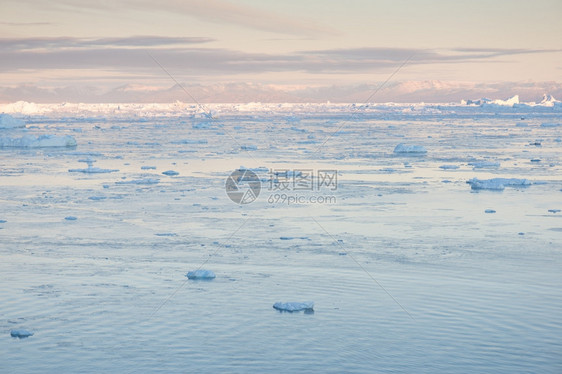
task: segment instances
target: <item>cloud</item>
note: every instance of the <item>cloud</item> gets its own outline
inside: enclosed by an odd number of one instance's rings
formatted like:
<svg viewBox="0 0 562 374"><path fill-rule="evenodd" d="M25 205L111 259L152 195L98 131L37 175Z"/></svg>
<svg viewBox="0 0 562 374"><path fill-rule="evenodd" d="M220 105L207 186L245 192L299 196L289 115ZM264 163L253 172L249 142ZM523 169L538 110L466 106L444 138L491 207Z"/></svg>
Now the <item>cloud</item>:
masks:
<svg viewBox="0 0 562 374"><path fill-rule="evenodd" d="M0 25L9 26L15 26L17 27L22 26L26 27L31 26L47 26L52 25L55 23L47 22L0 22Z"/></svg>
<svg viewBox="0 0 562 374"><path fill-rule="evenodd" d="M0 48L5 51L11 51L20 52L41 49L49 49L55 51L61 49L103 47L109 48L114 47L151 47L194 44L205 43L215 40L211 38L199 37L175 37L153 36L130 36L132 37L110 38L85 38L63 37L45 37L23 38L0 38Z"/></svg>
<svg viewBox="0 0 562 374"><path fill-rule="evenodd" d="M477 99L483 97L494 99L505 99L518 93L523 101L540 101L544 93L549 93L558 98L562 97L562 84L555 82L519 82L479 83L444 81L403 81L389 84L380 91L374 101L381 102L458 102L462 99ZM326 86L310 88L301 88L256 84L239 83L204 85L192 85L182 84L200 102L210 103L277 102L338 102L361 103L375 90L376 86L367 84L360 85ZM191 100L178 85L165 88L140 85L126 85L104 91L92 86L67 86L52 88L44 88L33 85L22 85L15 87L0 87L0 102L32 101L37 102L88 102L92 103L107 102L133 102L143 103L155 102L168 103L178 100L191 103Z"/></svg>
<svg viewBox="0 0 562 374"><path fill-rule="evenodd" d="M299 19L298 15L285 15L236 2L227 0L163 0L159 1L147 0L123 0L101 1L77 0L65 0L54 2L46 2L42 0L17 0L21 2L25 2L34 7L72 13L81 12L96 12L116 14L125 12L138 11L150 14L157 12L164 12L219 24L229 24L252 29L289 35L308 36L315 36L334 35L339 33L329 27L317 24L314 20Z"/></svg>

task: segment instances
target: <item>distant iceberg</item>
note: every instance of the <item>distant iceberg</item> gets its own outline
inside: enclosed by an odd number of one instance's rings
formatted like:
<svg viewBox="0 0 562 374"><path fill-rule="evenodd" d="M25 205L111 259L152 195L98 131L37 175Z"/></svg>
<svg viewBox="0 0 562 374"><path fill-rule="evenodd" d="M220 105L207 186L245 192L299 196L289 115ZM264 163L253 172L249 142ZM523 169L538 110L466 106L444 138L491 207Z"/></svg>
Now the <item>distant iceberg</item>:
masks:
<svg viewBox="0 0 562 374"><path fill-rule="evenodd" d="M210 270L208 270L198 269L200 270L190 271L186 275L188 279L197 280L195 279L206 280L210 280L215 278L216 276L214 272Z"/></svg>
<svg viewBox="0 0 562 374"><path fill-rule="evenodd" d="M501 191L505 189L505 187L523 187L528 186L532 184L529 180L525 179L509 178L495 178L486 180L482 180L474 178L467 182L473 190L494 190Z"/></svg>
<svg viewBox="0 0 562 374"><path fill-rule="evenodd" d="M281 311L291 312L306 311L313 311L314 303L315 302L278 302L273 305L274 310L275 309Z"/></svg>
<svg viewBox="0 0 562 374"><path fill-rule="evenodd" d="M7 129L23 127L26 125L24 121L17 119L8 114L1 113L0 116L0 129Z"/></svg>
<svg viewBox="0 0 562 374"><path fill-rule="evenodd" d="M427 151L424 146L416 145L407 145L403 143L400 143L395 147L393 152L395 153L404 154L423 154L427 153Z"/></svg>
<svg viewBox="0 0 562 374"><path fill-rule="evenodd" d="M42 135L38 137L30 135L26 135L21 138L10 138L8 137L0 138L0 148L35 148L58 147L75 147L77 144L75 139L71 136Z"/></svg>

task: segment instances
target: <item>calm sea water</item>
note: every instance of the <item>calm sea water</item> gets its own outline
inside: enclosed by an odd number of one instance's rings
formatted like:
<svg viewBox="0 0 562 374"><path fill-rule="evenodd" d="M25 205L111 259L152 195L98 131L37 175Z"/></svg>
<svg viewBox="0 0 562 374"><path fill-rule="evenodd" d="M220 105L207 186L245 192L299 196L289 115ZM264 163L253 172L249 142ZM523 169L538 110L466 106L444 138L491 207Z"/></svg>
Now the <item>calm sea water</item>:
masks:
<svg viewBox="0 0 562 374"><path fill-rule="evenodd" d="M210 126L194 126L201 121L188 118L112 119L32 118L27 130L3 130L2 136L45 133L75 136L77 149L0 149L0 221L0 308L0 373L98 372L218 372L241 373L290 372L356 373L391 372L432 373L562 373L562 212L562 161L561 128L541 128L539 123L557 121L557 116L527 113L524 128L518 114L460 116L454 113L417 115L391 114L356 117L332 137L341 120L319 113L301 116L300 121L282 116L226 116ZM268 183L266 170L337 171L337 187L298 191L292 184L284 195L336 198L328 203L272 203L270 198L281 192ZM241 166L256 168L263 182L259 199L247 205L234 204L225 193L226 176ZM528 178L533 185L498 191L473 191L465 181L475 177L486 179L497 177ZM315 301L314 313L279 313L271 307L276 301ZM401 142L426 146L427 154L420 156L395 155L392 149ZM188 281L184 274L200 267L216 272L214 281ZM86 158L96 167L119 171L99 174L69 173L68 169L87 167ZM11 338L10 331L21 327L35 332L27 339ZM477 161L499 162L499 166L474 169L469 163ZM160 174L166 170L178 171L177 177ZM457 165L459 169L443 170L441 165Z"/></svg>

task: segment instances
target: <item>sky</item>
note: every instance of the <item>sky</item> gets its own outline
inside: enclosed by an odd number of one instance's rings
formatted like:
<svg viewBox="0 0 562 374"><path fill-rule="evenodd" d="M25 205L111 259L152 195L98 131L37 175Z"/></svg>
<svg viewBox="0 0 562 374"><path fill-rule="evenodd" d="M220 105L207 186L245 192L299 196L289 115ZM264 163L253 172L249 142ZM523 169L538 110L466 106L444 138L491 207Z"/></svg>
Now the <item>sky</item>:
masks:
<svg viewBox="0 0 562 374"><path fill-rule="evenodd" d="M458 82L459 87L514 82L533 82L540 90L562 82L562 0L519 1L398 0L388 1L364 0L287 0L283 1L171 0L93 0L3 0L0 4L0 101L25 99L27 95L41 102L41 92L67 92L66 96L79 97L94 92L98 94L125 87L146 92L170 88L177 81L187 85L253 84L290 90L320 87L378 84L392 76L392 82Z"/></svg>

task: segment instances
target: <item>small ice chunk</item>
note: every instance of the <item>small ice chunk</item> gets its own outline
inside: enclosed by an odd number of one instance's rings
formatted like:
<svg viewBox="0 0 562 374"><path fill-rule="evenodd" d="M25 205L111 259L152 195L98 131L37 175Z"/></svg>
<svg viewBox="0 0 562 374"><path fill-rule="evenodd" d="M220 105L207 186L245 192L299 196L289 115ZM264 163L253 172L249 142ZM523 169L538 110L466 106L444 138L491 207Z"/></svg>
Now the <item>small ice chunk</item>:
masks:
<svg viewBox="0 0 562 374"><path fill-rule="evenodd" d="M558 127L562 126L562 123L543 123L539 126L543 128L551 128Z"/></svg>
<svg viewBox="0 0 562 374"><path fill-rule="evenodd" d="M499 162L491 161L475 161L468 163L468 165L473 166L474 169L481 168L488 168L499 167L500 165L500 163Z"/></svg>
<svg viewBox="0 0 562 374"><path fill-rule="evenodd" d="M210 270L208 270L198 269L200 270L190 271L186 275L188 279L194 279L192 280L198 279L207 280L214 279L216 276L214 272Z"/></svg>
<svg viewBox="0 0 562 374"><path fill-rule="evenodd" d="M474 190L486 189L487 190L496 190L500 191L505 189L505 187L523 187L528 186L532 184L529 180L525 179L509 178L495 178L487 180L482 180L474 178L466 182L472 186L470 187Z"/></svg>
<svg viewBox="0 0 562 374"><path fill-rule="evenodd" d="M0 220L0 224L5 223L8 221L1 219Z"/></svg>
<svg viewBox="0 0 562 374"><path fill-rule="evenodd" d="M92 197L88 197L88 199L96 201L108 199L107 198L106 196L90 196Z"/></svg>
<svg viewBox="0 0 562 374"><path fill-rule="evenodd" d="M247 151L253 151L257 150L257 146L253 145L245 145L241 146L241 149Z"/></svg>
<svg viewBox="0 0 562 374"><path fill-rule="evenodd" d="M274 309L281 311L291 312L306 311L312 311L314 306L314 302L306 301L308 302L276 302L273 306Z"/></svg>
<svg viewBox="0 0 562 374"><path fill-rule="evenodd" d="M458 169L459 167L458 165L447 164L439 166L439 168L446 170L451 170Z"/></svg>
<svg viewBox="0 0 562 374"><path fill-rule="evenodd" d="M559 209L549 209L548 212L553 213L558 213L562 211Z"/></svg>
<svg viewBox="0 0 562 374"><path fill-rule="evenodd" d="M179 175L179 172L172 170L169 170L162 172L162 174L170 176L174 176Z"/></svg>
<svg viewBox="0 0 562 374"><path fill-rule="evenodd" d="M21 127L25 127L25 122L19 119L17 119L12 116L8 114L1 113L0 116L0 129L8 129Z"/></svg>
<svg viewBox="0 0 562 374"><path fill-rule="evenodd" d="M486 213L490 214L495 213L496 213L496 211L492 209L486 209L485 212Z"/></svg>
<svg viewBox="0 0 562 374"><path fill-rule="evenodd" d="M15 330L11 330L10 334L12 337L19 338L26 338L34 335L34 333L25 329L13 329Z"/></svg>
<svg viewBox="0 0 562 374"><path fill-rule="evenodd" d="M65 220L69 221L73 221L77 220L77 217L73 216L68 216L64 218Z"/></svg>
<svg viewBox="0 0 562 374"><path fill-rule="evenodd" d="M67 135L63 136L49 135L42 135L38 137L31 135L26 135L21 138L10 138L8 137L0 138L0 148L36 148L59 147L75 147L77 144L75 139L71 136Z"/></svg>
<svg viewBox="0 0 562 374"><path fill-rule="evenodd" d="M403 143L400 143L395 147L393 152L396 153L418 154L423 154L427 153L427 151L424 146L416 145L407 145Z"/></svg>
<svg viewBox="0 0 562 374"><path fill-rule="evenodd" d="M95 167L87 167L89 168L84 168L70 169L67 171L72 172L78 172L88 174L93 174L108 173L117 172L120 170L116 169L106 169Z"/></svg>
<svg viewBox="0 0 562 374"><path fill-rule="evenodd" d="M541 159L532 159L529 161L536 163L541 162Z"/></svg>
<svg viewBox="0 0 562 374"><path fill-rule="evenodd" d="M141 166L141 170L155 170L156 168L156 166Z"/></svg>
<svg viewBox="0 0 562 374"><path fill-rule="evenodd" d="M115 182L115 184L120 185L128 184L143 185L150 185L157 184L159 183L159 179L155 178L142 178L144 179L140 179L125 181L119 181Z"/></svg>

